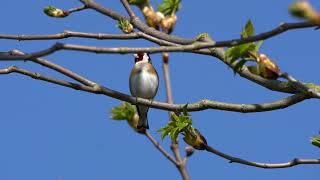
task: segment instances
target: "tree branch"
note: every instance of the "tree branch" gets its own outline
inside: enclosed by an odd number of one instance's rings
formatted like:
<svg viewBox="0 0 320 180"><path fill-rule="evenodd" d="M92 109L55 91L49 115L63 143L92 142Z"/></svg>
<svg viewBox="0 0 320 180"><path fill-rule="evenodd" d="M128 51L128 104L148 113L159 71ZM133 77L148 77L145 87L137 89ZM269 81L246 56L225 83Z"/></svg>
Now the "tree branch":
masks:
<svg viewBox="0 0 320 180"><path fill-rule="evenodd" d="M145 135L154 145L162 154L176 166L178 165L178 164L174 158L161 146L159 142L156 141L148 131L147 131L144 133Z"/></svg>
<svg viewBox="0 0 320 180"><path fill-rule="evenodd" d="M98 53L119 54L125 54L143 52L151 53L170 52L183 52L195 50L200 49L207 46L208 44L209 43L195 44L189 45L175 46L171 46L149 47L137 47L133 48L129 47L121 47L113 48L103 47L87 46L72 44L66 44L57 42L57 43L46 49L36 52L24 55L13 55L15 56L4 54L0 54L0 59L5 60L22 60L36 58L46 56L51 54L57 51L64 50L69 50L87 52Z"/></svg>
<svg viewBox="0 0 320 180"><path fill-rule="evenodd" d="M46 67L61 73L83 84L89 86L93 87L96 83L91 81L80 75L72 71L54 63L44 59L38 58L33 58L35 59L30 59L28 60ZM16 55L24 55L24 53L18 50L13 50L9 52L9 54Z"/></svg>
<svg viewBox="0 0 320 180"><path fill-rule="evenodd" d="M320 164L320 159L294 159L288 162L284 163L263 163L248 161L240 158L234 157L217 150L210 146L206 146L206 151L210 152L219 156L230 161L230 163L238 163L250 166L261 168L271 169L280 168L286 168L303 164Z"/></svg>
<svg viewBox="0 0 320 180"><path fill-rule="evenodd" d="M140 104L152 107L153 108L165 110L170 111L175 111L179 112L183 111L184 104L172 104L155 101L151 101L147 99L139 98L134 97L96 84L92 87L78 84L56 79L43 76L41 74L32 72L13 66L0 70L0 74L9 74L14 72L29 76L35 79L45 81L77 90L79 90L96 94L101 94L120 100L132 103L133 104ZM257 104L237 104L206 100L202 100L198 102L194 103L188 103L187 110L191 112L192 111L200 111L208 109L224 110L229 111L246 113L257 112L261 112L268 111L285 108L310 98L311 97L307 94L300 93L271 103Z"/></svg>
<svg viewBox="0 0 320 180"><path fill-rule="evenodd" d="M0 74L4 74L17 73L28 76L34 79L40 80L48 82L62 86L70 88L77 90L85 91L90 92L97 94L102 94L93 87L87 86L69 82L62 80L44 76L38 73L29 71L15 66L10 66L9 68L3 69L0 70Z"/></svg>
<svg viewBox="0 0 320 180"><path fill-rule="evenodd" d="M168 53L164 53L162 54L163 64L163 72L165 83L167 98L168 105L169 104L173 104L173 96L172 92L170 76L169 63L169 55ZM189 180L190 178L186 168L186 161L183 161L181 156L180 151L178 140L172 140L171 143L171 148L173 153L174 153L176 161L178 162L177 167L181 175L184 180ZM171 116L172 112L169 112L169 121L171 120Z"/></svg>
<svg viewBox="0 0 320 180"><path fill-rule="evenodd" d="M68 11L70 14L76 12L84 10L88 8L88 7L84 5L82 6L81 6L69 9Z"/></svg>

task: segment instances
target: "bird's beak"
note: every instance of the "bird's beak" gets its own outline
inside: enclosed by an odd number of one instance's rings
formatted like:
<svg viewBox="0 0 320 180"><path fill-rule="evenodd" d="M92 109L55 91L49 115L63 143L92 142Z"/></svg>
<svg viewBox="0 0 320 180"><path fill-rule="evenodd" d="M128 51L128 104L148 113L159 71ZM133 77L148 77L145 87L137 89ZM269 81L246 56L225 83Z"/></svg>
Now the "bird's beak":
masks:
<svg viewBox="0 0 320 180"><path fill-rule="evenodd" d="M139 57L138 54L134 54L134 57L137 58Z"/></svg>

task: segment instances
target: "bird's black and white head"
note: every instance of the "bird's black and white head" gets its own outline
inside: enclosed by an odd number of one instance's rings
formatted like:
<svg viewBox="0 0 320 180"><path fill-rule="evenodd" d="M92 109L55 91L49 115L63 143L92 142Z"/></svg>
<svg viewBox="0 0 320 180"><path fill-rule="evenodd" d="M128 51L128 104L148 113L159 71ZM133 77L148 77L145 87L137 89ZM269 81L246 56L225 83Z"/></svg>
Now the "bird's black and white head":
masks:
<svg viewBox="0 0 320 180"><path fill-rule="evenodd" d="M139 53L134 54L135 60L135 64L146 63L151 63L151 59L148 53L141 52Z"/></svg>

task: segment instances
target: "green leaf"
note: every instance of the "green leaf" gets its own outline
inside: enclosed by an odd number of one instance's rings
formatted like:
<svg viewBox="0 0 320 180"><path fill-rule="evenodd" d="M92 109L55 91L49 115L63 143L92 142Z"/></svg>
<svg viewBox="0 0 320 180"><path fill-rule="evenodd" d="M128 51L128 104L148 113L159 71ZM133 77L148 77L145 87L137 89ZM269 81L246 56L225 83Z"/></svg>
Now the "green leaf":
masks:
<svg viewBox="0 0 320 180"><path fill-rule="evenodd" d="M255 30L253 24L251 20L248 20L245 26L245 27L241 33L241 38L248 38L249 36L253 36L255 32Z"/></svg>
<svg viewBox="0 0 320 180"><path fill-rule="evenodd" d="M228 49L227 50L225 54L225 59L228 60L230 64L234 63L237 60L241 58L245 58L249 57L248 52L249 51L255 51L256 47L254 43L245 43L247 44L243 44L236 46L232 47Z"/></svg>
<svg viewBox="0 0 320 180"><path fill-rule="evenodd" d="M320 148L320 136L315 136L313 137L312 137L311 141L312 145L316 146Z"/></svg>
<svg viewBox="0 0 320 180"><path fill-rule="evenodd" d="M158 6L158 11L159 11L165 15L165 16L169 16L174 14L179 10L180 6L181 0L163 0L163 3Z"/></svg>
<svg viewBox="0 0 320 180"><path fill-rule="evenodd" d="M235 61L241 57L241 47L237 46L233 46L235 47L228 48L225 53L225 59L229 61L230 61L231 64Z"/></svg>
<svg viewBox="0 0 320 180"><path fill-rule="evenodd" d="M148 5L149 4L149 0L130 0L128 1L129 3L130 4L138 6Z"/></svg>

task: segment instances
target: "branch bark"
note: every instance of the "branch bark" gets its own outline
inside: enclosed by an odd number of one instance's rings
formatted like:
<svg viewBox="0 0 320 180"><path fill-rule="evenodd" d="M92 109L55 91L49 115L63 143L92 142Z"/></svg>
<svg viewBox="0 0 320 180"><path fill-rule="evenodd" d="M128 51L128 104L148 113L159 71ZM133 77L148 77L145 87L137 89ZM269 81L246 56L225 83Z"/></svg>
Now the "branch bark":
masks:
<svg viewBox="0 0 320 180"><path fill-rule="evenodd" d="M255 167L260 168L270 169L281 168L286 168L295 166L303 164L320 164L320 159L297 159L297 158L285 163L264 163L254 162L246 160L229 155L222 152L210 146L206 146L206 151L210 152L219 156L230 161L230 163L237 163Z"/></svg>
<svg viewBox="0 0 320 180"><path fill-rule="evenodd" d="M159 142L156 141L154 137L152 137L152 136L147 130L144 134L154 145L162 154L176 166L178 165L177 161L161 146Z"/></svg>
<svg viewBox="0 0 320 180"><path fill-rule="evenodd" d="M39 80L45 81L62 86L91 93L97 94L101 94L120 100L132 103L133 104L140 104L152 107L153 108L176 112L181 112L186 104L173 104L155 101L151 101L147 99L139 98L134 97L108 88L95 83L92 87L90 86L82 85L53 78L42 76L41 74L29 71L13 66L4 69L0 70L0 74L4 74L17 73L25 75L33 78ZM302 93L299 93L288 97L274 102L269 103L257 104L237 104L220 102L216 101L206 100L202 100L198 102L192 103L188 103L187 109L189 112L196 111L200 111L208 109L224 110L229 111L247 113L268 111L285 108L310 98L310 95Z"/></svg>

